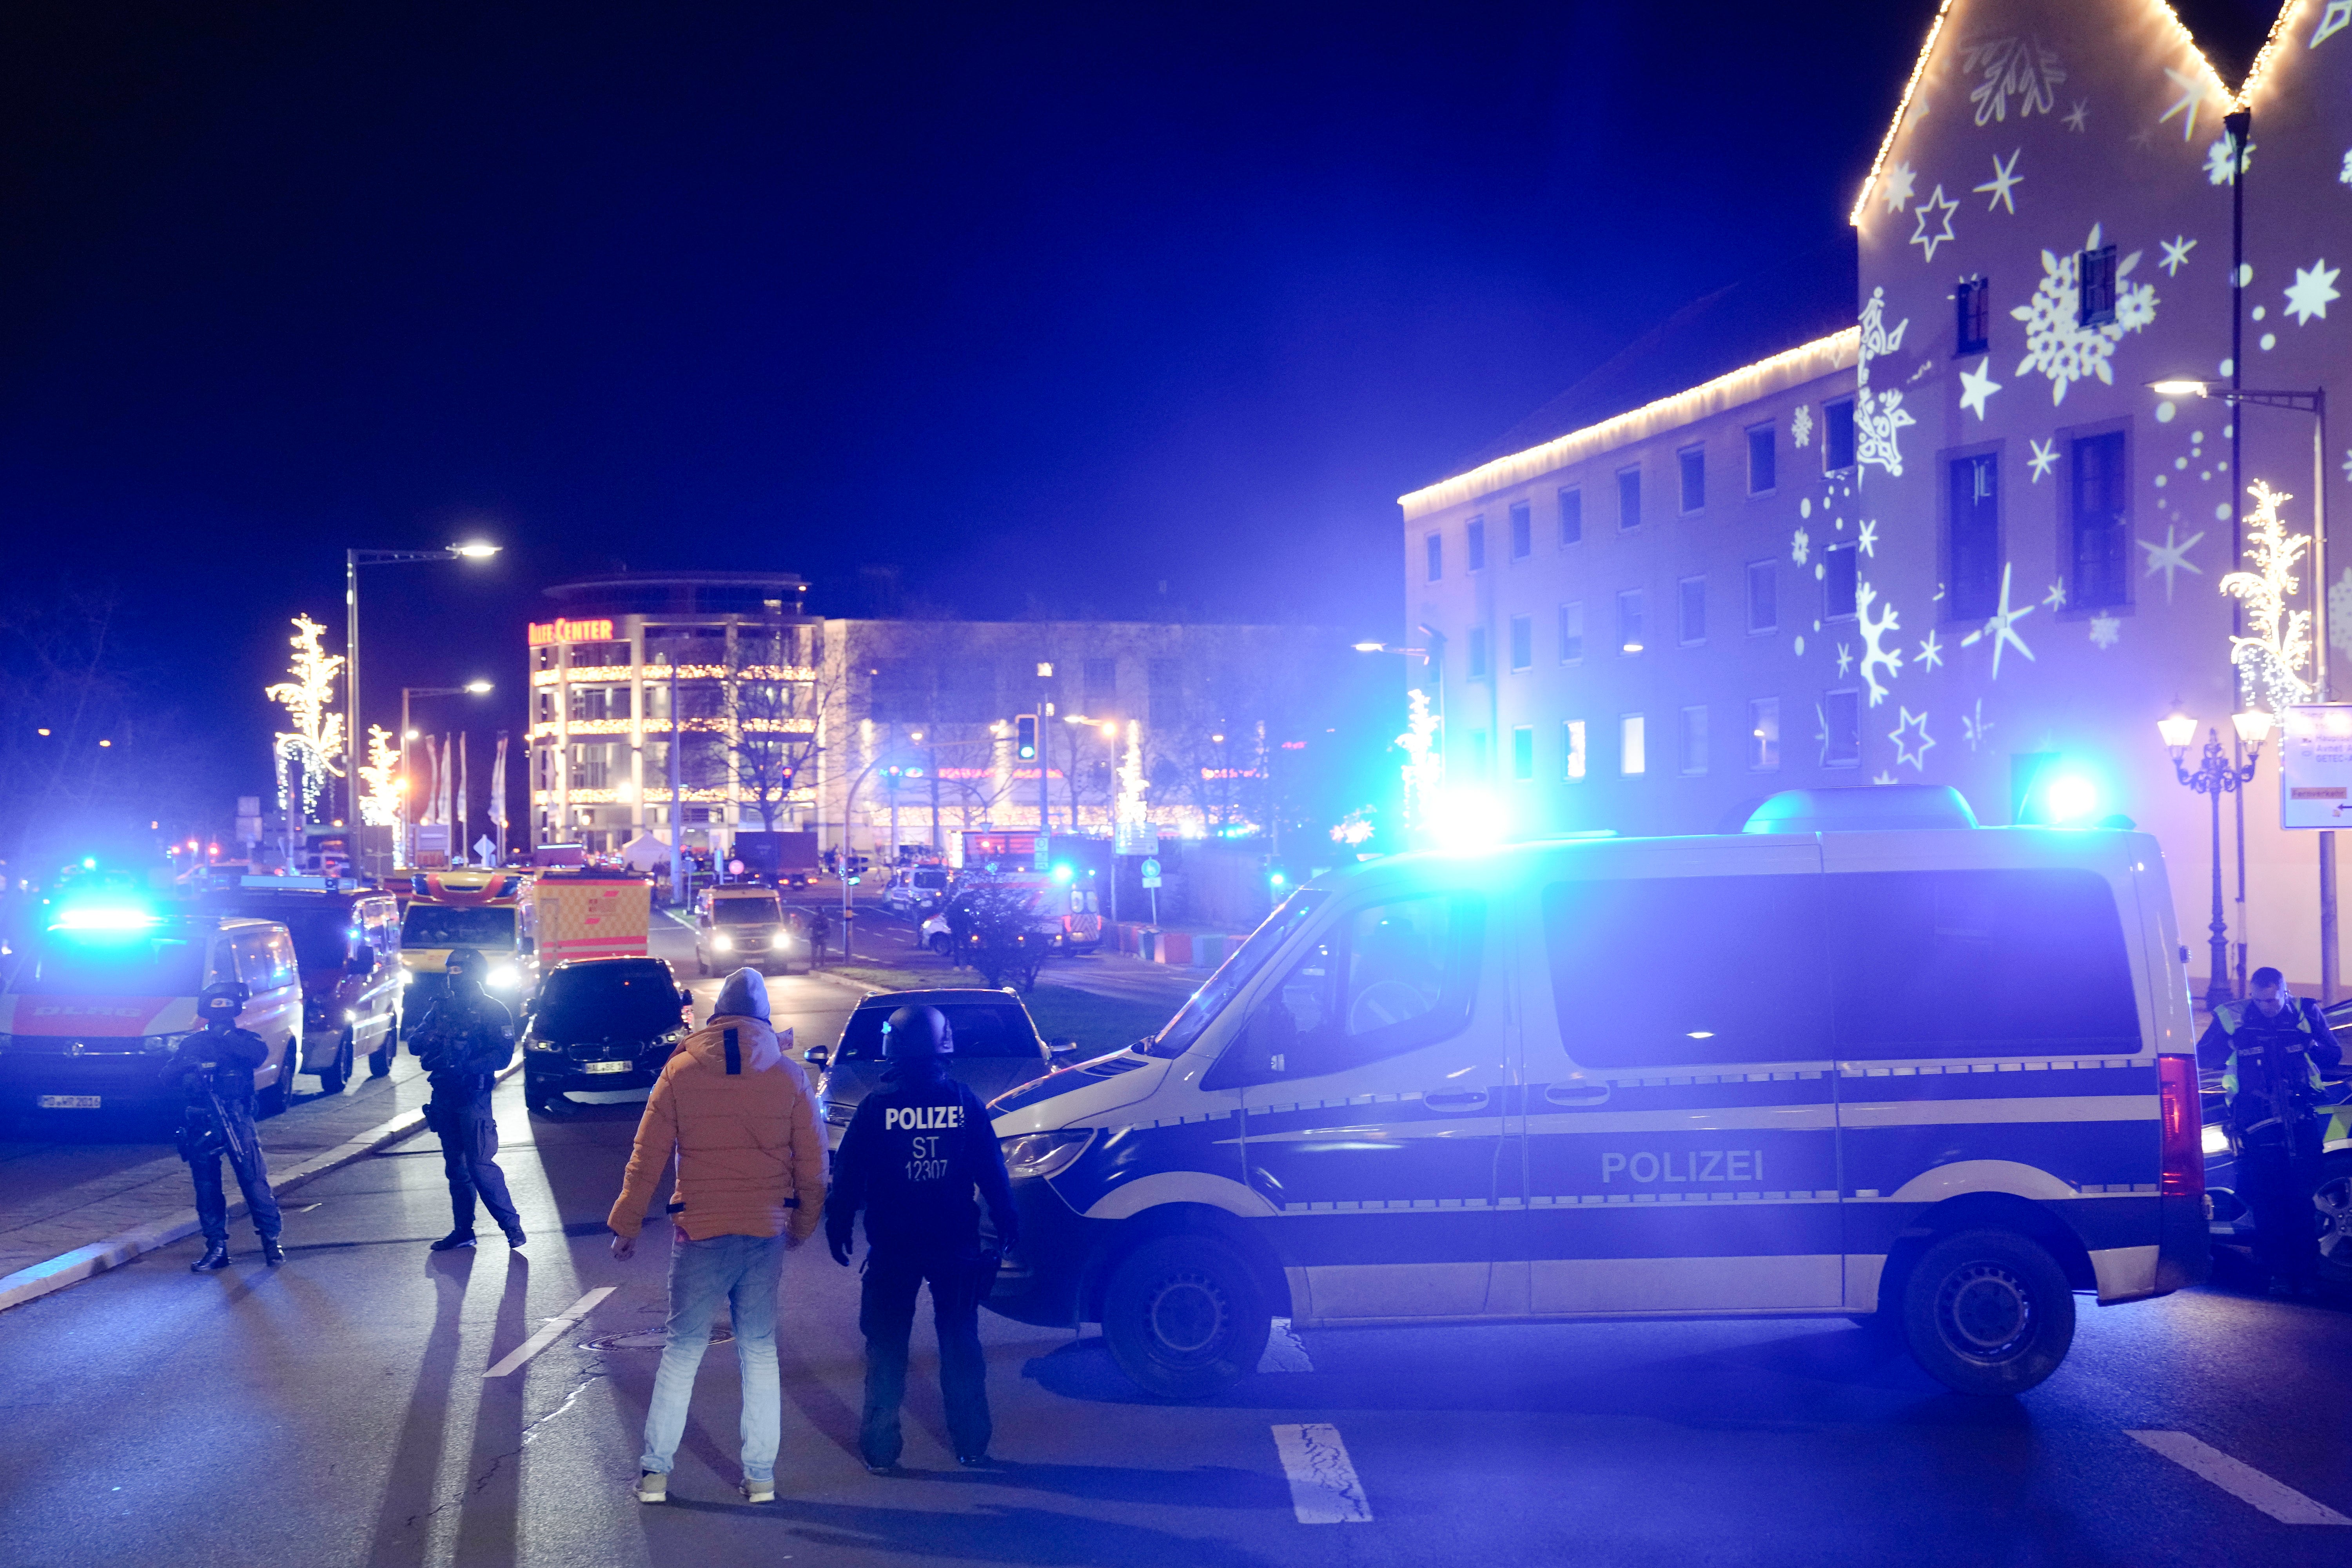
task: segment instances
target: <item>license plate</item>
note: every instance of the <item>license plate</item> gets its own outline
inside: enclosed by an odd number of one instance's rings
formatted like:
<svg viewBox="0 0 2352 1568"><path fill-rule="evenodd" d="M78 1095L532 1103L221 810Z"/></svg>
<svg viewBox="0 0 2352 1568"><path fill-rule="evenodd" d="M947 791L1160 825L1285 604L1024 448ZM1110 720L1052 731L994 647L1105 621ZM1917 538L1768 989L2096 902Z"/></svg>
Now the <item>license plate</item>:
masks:
<svg viewBox="0 0 2352 1568"><path fill-rule="evenodd" d="M600 1061L583 1064L582 1070L586 1073L601 1074L625 1073L633 1069L635 1063L628 1061Z"/></svg>
<svg viewBox="0 0 2352 1568"><path fill-rule="evenodd" d="M42 1095L37 1098L37 1106L41 1109L100 1109L101 1097L92 1095Z"/></svg>

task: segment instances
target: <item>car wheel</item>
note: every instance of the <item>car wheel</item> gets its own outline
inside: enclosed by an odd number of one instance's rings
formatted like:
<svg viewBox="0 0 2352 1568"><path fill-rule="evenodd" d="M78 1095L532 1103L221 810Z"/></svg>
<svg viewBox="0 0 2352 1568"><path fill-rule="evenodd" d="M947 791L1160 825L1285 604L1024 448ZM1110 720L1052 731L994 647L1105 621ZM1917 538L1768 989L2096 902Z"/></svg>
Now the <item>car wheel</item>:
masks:
<svg viewBox="0 0 2352 1568"><path fill-rule="evenodd" d="M929 940L928 945L938 957L948 958L952 951L952 942L950 937L944 934L934 934Z"/></svg>
<svg viewBox="0 0 2352 1568"><path fill-rule="evenodd" d="M332 1056L318 1074L322 1094L331 1096L340 1094L351 1078L354 1058L354 1045L351 1030L347 1028L341 1035Z"/></svg>
<svg viewBox="0 0 2352 1568"><path fill-rule="evenodd" d="M285 1054L280 1062L281 1068L276 1081L268 1088L258 1092L256 1097L257 1110L261 1117L276 1116L287 1109L290 1099L293 1069L299 1066L299 1044L298 1039L290 1038L285 1044Z"/></svg>
<svg viewBox="0 0 2352 1568"><path fill-rule="evenodd" d="M380 1079L388 1076L394 1064L400 1035L398 1020L396 1015L390 1022L382 1044L367 1057L370 1078Z"/></svg>
<svg viewBox="0 0 2352 1568"><path fill-rule="evenodd" d="M2322 1281L2340 1287L2352 1287L2352 1151L2341 1151L2324 1156L2320 1184L2313 1194L2319 1233L2319 1274Z"/></svg>
<svg viewBox="0 0 2352 1568"><path fill-rule="evenodd" d="M1270 1333L1270 1312L1255 1272L1233 1248L1212 1237L1175 1236L1147 1242L1127 1257L1114 1271L1106 1291L1103 1322L1106 1342L1120 1370L1147 1393L1174 1400L1195 1400L1215 1394L1257 1368Z"/></svg>
<svg viewBox="0 0 2352 1568"><path fill-rule="evenodd" d="M1979 1229L1948 1236L1928 1247L1907 1275L1902 1304L1904 1334L1913 1356L1927 1372L1958 1393L1990 1395L2014 1394L2034 1387L2058 1368L2071 1345L2075 1321L2074 1297L2063 1270L2046 1249L2025 1237L2003 1230Z"/></svg>

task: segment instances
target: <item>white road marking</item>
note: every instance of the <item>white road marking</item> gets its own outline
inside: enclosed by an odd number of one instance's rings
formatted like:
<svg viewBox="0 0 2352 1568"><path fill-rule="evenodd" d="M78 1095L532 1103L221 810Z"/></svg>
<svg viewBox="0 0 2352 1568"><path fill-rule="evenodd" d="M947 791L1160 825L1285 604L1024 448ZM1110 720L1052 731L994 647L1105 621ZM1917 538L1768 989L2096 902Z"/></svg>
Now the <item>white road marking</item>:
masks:
<svg viewBox="0 0 2352 1568"><path fill-rule="evenodd" d="M1275 1425L1271 1430L1289 1483L1296 1516L1300 1523L1314 1524L1370 1521L1372 1517L1365 1493L1336 1426L1328 1424Z"/></svg>
<svg viewBox="0 0 2352 1568"><path fill-rule="evenodd" d="M1261 1373L1311 1373L1314 1368L1304 1346L1286 1318L1274 1318L1265 1349L1256 1370Z"/></svg>
<svg viewBox="0 0 2352 1568"><path fill-rule="evenodd" d="M2352 1520L2188 1434L2170 1430L2131 1430L2127 1435L2283 1523L2352 1527Z"/></svg>
<svg viewBox="0 0 2352 1568"><path fill-rule="evenodd" d="M543 1328L488 1369L484 1375L486 1380L505 1376L519 1369L583 1319L617 1288L607 1285L590 1291L562 1314L548 1320Z"/></svg>

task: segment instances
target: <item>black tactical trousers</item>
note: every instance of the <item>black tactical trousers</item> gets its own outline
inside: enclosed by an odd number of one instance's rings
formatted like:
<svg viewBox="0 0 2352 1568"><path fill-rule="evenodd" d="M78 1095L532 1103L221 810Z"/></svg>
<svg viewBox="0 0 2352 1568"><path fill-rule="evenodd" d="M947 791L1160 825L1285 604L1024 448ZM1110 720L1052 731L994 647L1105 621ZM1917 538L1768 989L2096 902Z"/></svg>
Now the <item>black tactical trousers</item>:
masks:
<svg viewBox="0 0 2352 1568"><path fill-rule="evenodd" d="M866 1340L867 1363L860 1447L868 1465L895 1465L903 1449L900 1417L919 1288L929 1281L940 1356L940 1378L948 1428L958 1457L984 1456L993 1434L985 1385L985 1364L978 1332L979 1285L984 1265L975 1250L870 1254L864 1270L859 1326Z"/></svg>
<svg viewBox="0 0 2352 1568"><path fill-rule="evenodd" d="M506 1231L520 1227L502 1170L496 1162L498 1136L488 1092L446 1098L437 1092L426 1108L427 1123L439 1134L457 1232L470 1232L474 1228L477 1193L497 1224Z"/></svg>
<svg viewBox="0 0 2352 1568"><path fill-rule="evenodd" d="M2313 1279L2318 1268L2317 1217L2312 1196L2320 1178L2316 1125L2284 1136L2277 1127L2263 1130L2244 1140L2238 1161L2238 1192L2246 1203L2255 1226L2254 1258L2257 1265L2274 1277L2296 1283Z"/></svg>
<svg viewBox="0 0 2352 1568"><path fill-rule="evenodd" d="M256 1129L250 1116L232 1111L229 1131L246 1152L242 1159L234 1153L208 1151L198 1152L189 1162L201 1231L208 1243L226 1245L228 1234L226 1200L220 1165L225 1157L230 1164L257 1234L264 1238L276 1238L282 1229L282 1215L269 1184L266 1158L259 1146Z"/></svg>

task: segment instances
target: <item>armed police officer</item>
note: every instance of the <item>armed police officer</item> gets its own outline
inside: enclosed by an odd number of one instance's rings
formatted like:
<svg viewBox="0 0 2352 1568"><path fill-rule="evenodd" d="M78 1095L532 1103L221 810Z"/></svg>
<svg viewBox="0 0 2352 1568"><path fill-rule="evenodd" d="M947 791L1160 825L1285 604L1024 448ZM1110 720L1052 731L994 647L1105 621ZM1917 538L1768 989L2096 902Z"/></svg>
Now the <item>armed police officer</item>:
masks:
<svg viewBox="0 0 2352 1568"><path fill-rule="evenodd" d="M2282 1293L2307 1291L2315 1284L2318 1258L2313 1194L2318 1184L2322 1141L2316 1107L2322 1098L2323 1072L2341 1066L2342 1050L2316 1004L2290 994L2277 968L2265 966L2252 972L2250 1000L2218 1006L2197 1048L2200 1068L2221 1068L2233 1143L2238 1151L2239 1189L2254 1219L2256 1260L2271 1276L2273 1290Z"/></svg>
<svg viewBox="0 0 2352 1568"><path fill-rule="evenodd" d="M251 995L247 985L234 981L207 987L197 999L204 1027L180 1039L163 1069L163 1081L182 1087L186 1100L176 1141L180 1155L189 1164L205 1250L190 1271L217 1270L228 1266L227 1206L220 1168L222 1156L227 1157L259 1237L265 1261L273 1266L283 1262L281 1214L274 1196L254 1121L255 1071L268 1061L268 1047L257 1035L237 1026L237 1018Z"/></svg>
<svg viewBox="0 0 2352 1568"><path fill-rule="evenodd" d="M499 1142L490 1098L496 1077L512 1060L516 1033L512 1013L481 989L484 959L476 949L453 950L446 962L447 991L428 1010L412 1036L412 1049L426 1068L432 1090L425 1119L440 1139L454 1215L453 1231L431 1245L436 1252L474 1246L477 1194L513 1247L523 1246L527 1238L496 1155Z"/></svg>
<svg viewBox="0 0 2352 1568"><path fill-rule="evenodd" d="M841 1140L825 1210L828 1246L837 1263L850 1265L854 1218L863 1206L867 1249L859 1323L866 1340L867 1363L860 1447L869 1471L887 1472L903 1452L900 1416L917 1294L926 1281L930 1289L948 1428L959 1463L984 1463L992 1435L977 1314L1017 1229L1007 1172L987 1113L977 1094L948 1075L954 1042L946 1016L933 1006L898 1008L885 1024L884 1057L895 1065L885 1086L863 1100ZM985 1201L998 1247L983 1251L975 1192Z"/></svg>

